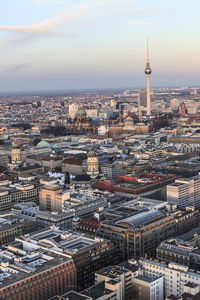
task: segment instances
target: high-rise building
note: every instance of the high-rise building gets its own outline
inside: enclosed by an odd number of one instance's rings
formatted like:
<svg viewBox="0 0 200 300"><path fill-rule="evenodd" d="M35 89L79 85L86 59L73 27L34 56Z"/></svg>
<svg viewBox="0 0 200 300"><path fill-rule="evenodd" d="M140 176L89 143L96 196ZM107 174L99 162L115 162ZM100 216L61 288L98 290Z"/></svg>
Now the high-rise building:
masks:
<svg viewBox="0 0 200 300"><path fill-rule="evenodd" d="M151 112L151 108L150 93L150 75L152 72L151 68L150 67L149 54L148 39L147 37L147 60L146 64L145 73L147 77L147 85L146 89L147 95L147 116L150 116Z"/></svg>
<svg viewBox="0 0 200 300"><path fill-rule="evenodd" d="M180 110L180 114L182 117L186 115L186 104L183 102L181 105Z"/></svg>
<svg viewBox="0 0 200 300"><path fill-rule="evenodd" d="M138 104L141 108L141 106L146 107L147 107L147 91L144 89L143 89L139 91L138 98Z"/></svg>

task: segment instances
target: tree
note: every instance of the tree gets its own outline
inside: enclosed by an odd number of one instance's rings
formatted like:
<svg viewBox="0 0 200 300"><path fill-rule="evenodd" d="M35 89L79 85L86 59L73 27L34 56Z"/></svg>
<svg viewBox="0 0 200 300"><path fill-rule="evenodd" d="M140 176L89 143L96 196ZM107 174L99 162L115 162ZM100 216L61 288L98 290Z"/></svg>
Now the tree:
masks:
<svg viewBox="0 0 200 300"><path fill-rule="evenodd" d="M65 179L64 184L66 185L70 184L70 176L68 171L65 175Z"/></svg>
<svg viewBox="0 0 200 300"><path fill-rule="evenodd" d="M34 139L32 144L34 145L32 146L36 146L41 140L40 138L36 138Z"/></svg>

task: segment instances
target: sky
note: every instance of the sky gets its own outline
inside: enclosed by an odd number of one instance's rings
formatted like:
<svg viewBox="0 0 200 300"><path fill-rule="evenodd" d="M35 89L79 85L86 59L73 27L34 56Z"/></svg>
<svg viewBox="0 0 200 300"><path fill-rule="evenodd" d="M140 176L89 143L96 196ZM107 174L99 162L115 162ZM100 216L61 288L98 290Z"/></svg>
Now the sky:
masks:
<svg viewBox="0 0 200 300"><path fill-rule="evenodd" d="M54 89L86 89L109 88L121 88L125 87L134 88L145 87L146 81L144 72L146 57L146 40L148 35L150 48L150 62L152 70L151 87L182 86L200 86L200 20L199 16L200 6L200 0L7 0L1 1L0 18L0 92L9 91L28 91Z"/></svg>

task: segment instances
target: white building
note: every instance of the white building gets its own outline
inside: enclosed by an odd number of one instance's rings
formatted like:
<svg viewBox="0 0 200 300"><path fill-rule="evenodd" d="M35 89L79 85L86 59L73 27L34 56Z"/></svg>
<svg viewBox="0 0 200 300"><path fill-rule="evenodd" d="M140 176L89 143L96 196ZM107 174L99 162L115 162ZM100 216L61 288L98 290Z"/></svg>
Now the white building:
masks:
<svg viewBox="0 0 200 300"><path fill-rule="evenodd" d="M164 287L165 297L166 297L172 294L174 295L178 295L179 296L184 293L184 286L189 282L191 282L195 284L200 285L200 274L189 271L188 267L174 263L169 263L168 265L163 263L160 263L156 261L146 260L140 261L140 262L144 270L144 275L148 277L157 277L158 275L163 276L164 276Z"/></svg>
<svg viewBox="0 0 200 300"><path fill-rule="evenodd" d="M124 268L118 266L114 266L112 267L108 267L95 273L95 282L98 283L98 282L105 281L106 287L110 289L111 290L116 291L117 299L118 300L124 300L129 299L132 293L132 272Z"/></svg>
<svg viewBox="0 0 200 300"><path fill-rule="evenodd" d="M167 199L168 203L176 205L182 208L190 205L196 207L194 208L199 208L200 206L200 176L198 175L191 178L185 179L177 179L174 183L167 186Z"/></svg>
<svg viewBox="0 0 200 300"><path fill-rule="evenodd" d="M140 300L147 300L145 299L154 300L163 300L164 295L163 291L163 281L164 277L163 276L151 277L142 276L138 275L132 279L133 283L133 290L136 294L137 299Z"/></svg>

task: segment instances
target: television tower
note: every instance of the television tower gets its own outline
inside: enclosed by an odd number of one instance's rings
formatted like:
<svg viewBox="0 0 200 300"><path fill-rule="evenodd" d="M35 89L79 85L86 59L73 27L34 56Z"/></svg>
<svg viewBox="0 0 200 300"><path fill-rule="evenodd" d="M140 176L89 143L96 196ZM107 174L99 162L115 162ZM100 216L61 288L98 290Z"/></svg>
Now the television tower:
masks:
<svg viewBox="0 0 200 300"><path fill-rule="evenodd" d="M146 87L147 95L147 116L150 116L151 114L151 108L150 93L150 75L152 72L152 71L150 67L149 56L149 52L148 37L147 38L147 59L146 64L145 73L147 76L147 89Z"/></svg>

